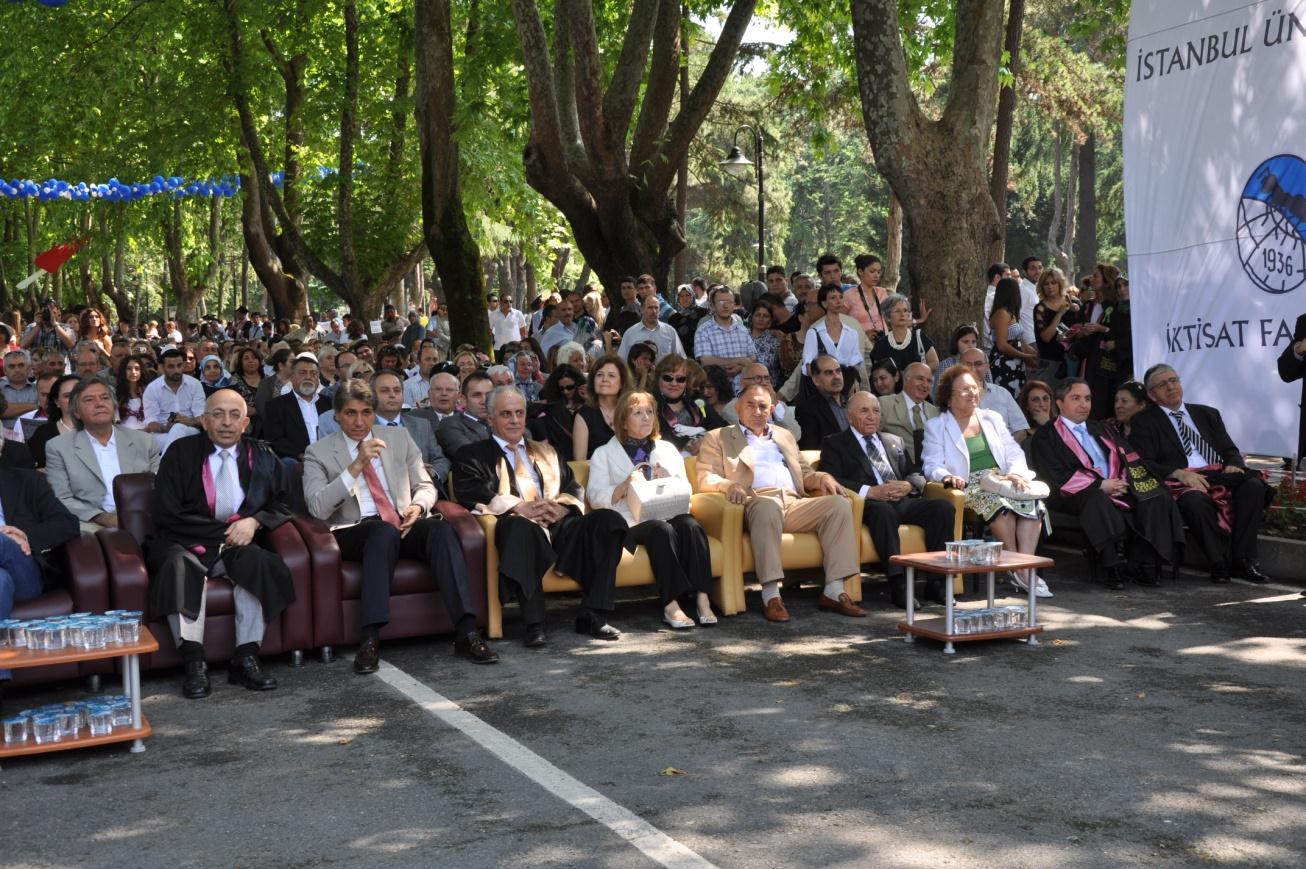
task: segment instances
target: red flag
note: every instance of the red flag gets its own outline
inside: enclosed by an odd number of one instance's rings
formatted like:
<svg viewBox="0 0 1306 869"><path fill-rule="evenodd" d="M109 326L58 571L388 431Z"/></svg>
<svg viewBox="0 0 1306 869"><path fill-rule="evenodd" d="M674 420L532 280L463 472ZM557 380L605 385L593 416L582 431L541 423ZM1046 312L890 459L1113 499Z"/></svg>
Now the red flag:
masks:
<svg viewBox="0 0 1306 869"><path fill-rule="evenodd" d="M39 254L34 261L37 267L49 273L55 273L84 245L84 239L76 238L64 244L61 244Z"/></svg>

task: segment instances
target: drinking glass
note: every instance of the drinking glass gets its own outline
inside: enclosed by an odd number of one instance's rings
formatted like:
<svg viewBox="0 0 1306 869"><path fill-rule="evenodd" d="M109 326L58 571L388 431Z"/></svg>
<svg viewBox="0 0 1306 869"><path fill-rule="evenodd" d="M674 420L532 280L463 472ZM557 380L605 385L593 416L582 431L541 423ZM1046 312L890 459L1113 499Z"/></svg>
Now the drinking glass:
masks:
<svg viewBox="0 0 1306 869"><path fill-rule="evenodd" d="M59 741L61 737L60 715L44 713L32 717L32 731L36 744L46 744Z"/></svg>
<svg viewBox="0 0 1306 869"><path fill-rule="evenodd" d="M3 718L3 738L5 744L16 744L25 742L28 737L28 727L29 717L25 715L15 715Z"/></svg>
<svg viewBox="0 0 1306 869"><path fill-rule="evenodd" d="M106 704L92 704L88 709L88 722L89 734L93 737L106 736L111 734L114 726L114 711L112 707Z"/></svg>

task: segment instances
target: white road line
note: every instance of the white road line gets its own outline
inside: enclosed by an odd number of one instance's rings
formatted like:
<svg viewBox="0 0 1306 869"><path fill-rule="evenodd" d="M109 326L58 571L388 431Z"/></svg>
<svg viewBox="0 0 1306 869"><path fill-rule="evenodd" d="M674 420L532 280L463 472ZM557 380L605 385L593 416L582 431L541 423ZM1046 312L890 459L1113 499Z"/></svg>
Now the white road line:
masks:
<svg viewBox="0 0 1306 869"><path fill-rule="evenodd" d="M545 759L393 665L382 660L378 677L444 723L458 730L498 758L513 770L521 773L566 803L592 817L637 848L650 858L668 869L716 869L713 864L631 812L552 764Z"/></svg>

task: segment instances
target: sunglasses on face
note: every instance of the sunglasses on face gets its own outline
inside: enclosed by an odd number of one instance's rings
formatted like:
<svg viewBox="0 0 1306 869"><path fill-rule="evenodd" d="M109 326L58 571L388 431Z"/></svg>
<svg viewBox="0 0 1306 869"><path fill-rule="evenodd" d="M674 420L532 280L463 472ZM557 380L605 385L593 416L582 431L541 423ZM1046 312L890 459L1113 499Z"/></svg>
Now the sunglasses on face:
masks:
<svg viewBox="0 0 1306 869"><path fill-rule="evenodd" d="M577 384L573 383L559 383L558 385L561 390L566 391L571 391L576 389Z"/></svg>
<svg viewBox="0 0 1306 869"><path fill-rule="evenodd" d="M677 383L682 384L687 382L687 376L683 375L675 375L665 374L661 376L661 381L668 383Z"/></svg>

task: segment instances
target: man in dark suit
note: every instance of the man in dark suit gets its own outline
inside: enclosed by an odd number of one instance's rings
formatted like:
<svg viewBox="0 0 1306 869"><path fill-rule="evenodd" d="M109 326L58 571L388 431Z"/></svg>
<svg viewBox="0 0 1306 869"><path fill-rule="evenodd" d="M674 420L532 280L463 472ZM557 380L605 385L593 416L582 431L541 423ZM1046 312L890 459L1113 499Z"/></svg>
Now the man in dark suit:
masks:
<svg viewBox="0 0 1306 869"><path fill-rule="evenodd" d="M493 539L499 555L500 595L505 602L519 597L526 629L523 645L533 648L547 643L542 577L552 566L581 585L584 612L576 621L576 631L601 640L617 640L621 633L605 621L614 606L616 571L623 546L634 548L625 518L611 509L587 510L582 487L576 482L569 467L550 446L525 439L526 401L514 386L496 387L486 400L493 437L464 446L455 457L454 473L456 497L468 509L497 516Z"/></svg>
<svg viewBox="0 0 1306 869"><path fill-rule="evenodd" d="M243 435L249 424L246 402L235 390L223 388L207 397L202 420L204 432L176 440L165 453L154 481L155 533L145 541L144 552L150 579L150 611L165 615L184 662L183 696L190 700L206 697L211 691L203 647L208 579L227 579L233 584L236 644L229 671L229 682L257 691L274 690L277 682L263 671L258 655L266 624L296 600L290 571L277 555L255 543L258 533L277 528L292 517L285 468L266 443Z"/></svg>
<svg viewBox="0 0 1306 869"><path fill-rule="evenodd" d="M927 551L942 551L955 526L955 509L949 501L922 498L926 480L911 463L901 437L880 431L881 413L878 397L861 390L849 398L847 411L850 427L843 432L827 437L821 445L821 470L831 474L840 485L864 498L863 524L870 534L889 582L894 605L906 607L905 568L890 563L891 557L900 553L899 525L918 525L924 530ZM946 601L941 577L932 577L926 585L926 597L941 603Z"/></svg>
<svg viewBox="0 0 1306 869"><path fill-rule="evenodd" d="M1299 412L1299 440L1297 450L1298 460L1306 456L1306 314L1302 314L1296 321L1292 342L1285 347L1278 360L1278 371L1283 382L1290 383L1298 380L1302 380L1302 394Z"/></svg>
<svg viewBox="0 0 1306 869"><path fill-rule="evenodd" d="M1173 500L1158 481L1139 467L1138 456L1121 435L1098 420L1090 420L1093 393L1083 378L1065 378L1053 390L1060 413L1054 423L1039 427L1029 444L1030 463L1050 488L1049 507L1076 516L1103 569L1103 585L1114 590L1122 589L1127 578L1150 587L1158 584L1159 563L1169 563L1184 539L1183 523Z"/></svg>
<svg viewBox="0 0 1306 869"><path fill-rule="evenodd" d="M0 474L0 620L9 619L15 603L38 597L46 586L53 585L55 570L50 558L50 551L77 537L80 532L78 520L57 498L43 475L36 471L5 469ZM10 671L0 669L0 689L10 676Z"/></svg>
<svg viewBox="0 0 1306 869"><path fill-rule="evenodd" d="M820 449L826 437L847 430L849 423L843 392L844 382L842 369L838 361L832 356L822 353L813 360L809 369L814 389L798 401L795 407L796 418L803 434L798 445L802 449Z"/></svg>
<svg viewBox="0 0 1306 869"><path fill-rule="evenodd" d="M287 458L301 459L306 449L318 439L318 424L320 415L331 409L331 399L319 395L320 383L319 365L312 353L304 352L295 357L290 378L292 391L267 401L263 418L263 435L277 455Z"/></svg>
<svg viewBox="0 0 1306 869"><path fill-rule="evenodd" d="M1211 580L1218 583L1228 582L1232 573L1254 583L1270 581L1257 564L1257 537L1265 509L1273 499L1274 490L1265 483L1260 475L1247 470L1244 458L1228 434L1218 410L1204 405L1184 404L1181 379L1171 366L1160 364L1149 368L1143 381L1154 404L1132 418L1130 439L1147 467L1157 479L1174 481L1170 488L1187 525L1200 540L1211 566Z"/></svg>
<svg viewBox="0 0 1306 869"><path fill-rule="evenodd" d="M437 430L437 439L446 456L455 457L461 448L471 443L482 441L490 437L490 427L486 421L486 399L494 385L491 378L483 371L476 371L465 377L461 389L464 400L464 410L442 420Z"/></svg>

